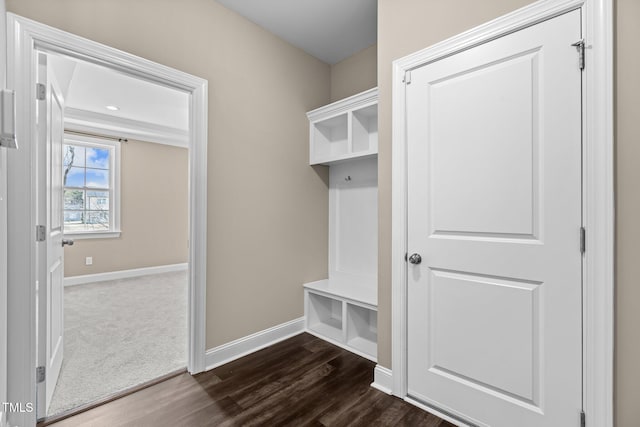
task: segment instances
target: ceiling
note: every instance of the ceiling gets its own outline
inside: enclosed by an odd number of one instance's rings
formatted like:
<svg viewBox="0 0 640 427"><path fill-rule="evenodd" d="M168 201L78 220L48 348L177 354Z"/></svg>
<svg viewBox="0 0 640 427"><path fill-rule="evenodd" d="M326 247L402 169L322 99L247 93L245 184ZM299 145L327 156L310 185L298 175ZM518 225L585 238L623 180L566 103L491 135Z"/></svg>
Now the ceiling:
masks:
<svg viewBox="0 0 640 427"><path fill-rule="evenodd" d="M158 84L89 62L55 54L48 54L48 59L65 98L65 128L73 130L123 138L128 138L179 146L187 146L189 134L189 107L190 95L185 92Z"/></svg>
<svg viewBox="0 0 640 427"><path fill-rule="evenodd" d="M121 73L108 68L81 61L78 61L76 66L66 99L66 107L117 117L133 119L148 123L186 130L188 130L188 93L169 88ZM114 106L120 109L116 111L109 110L106 106Z"/></svg>
<svg viewBox="0 0 640 427"><path fill-rule="evenodd" d="M49 59L65 96L65 121L68 128L112 136L138 139L182 146L188 145L189 119L189 94L135 77L93 63L49 53ZM334 64L375 43L377 38L377 0L216 0L220 3L315 57L329 64ZM106 106L116 106L117 110L109 110Z"/></svg>
<svg viewBox="0 0 640 427"><path fill-rule="evenodd" d="M377 39L377 0L216 0L220 3L267 30L328 64L334 64L376 43Z"/></svg>

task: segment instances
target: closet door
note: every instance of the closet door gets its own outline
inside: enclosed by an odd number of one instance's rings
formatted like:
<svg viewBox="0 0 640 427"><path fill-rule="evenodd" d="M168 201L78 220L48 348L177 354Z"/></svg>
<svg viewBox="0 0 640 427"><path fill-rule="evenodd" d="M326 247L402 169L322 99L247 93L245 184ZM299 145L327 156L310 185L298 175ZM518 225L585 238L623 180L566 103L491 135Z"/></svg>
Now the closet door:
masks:
<svg viewBox="0 0 640 427"><path fill-rule="evenodd" d="M408 345L408 396L472 423L496 427L579 426L582 381L581 256L580 245L581 213L581 75L574 43L581 38L581 12L577 10L413 70L407 87L408 179Z"/></svg>

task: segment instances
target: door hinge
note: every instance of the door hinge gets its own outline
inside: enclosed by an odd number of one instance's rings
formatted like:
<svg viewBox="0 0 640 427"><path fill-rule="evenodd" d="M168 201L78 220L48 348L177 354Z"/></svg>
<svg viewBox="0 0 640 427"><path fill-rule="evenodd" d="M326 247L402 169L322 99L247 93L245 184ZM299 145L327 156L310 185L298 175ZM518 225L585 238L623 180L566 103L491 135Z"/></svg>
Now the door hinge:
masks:
<svg viewBox="0 0 640 427"><path fill-rule="evenodd" d="M586 418L584 410L581 410L580 415L580 427L585 427L586 425Z"/></svg>
<svg viewBox="0 0 640 427"><path fill-rule="evenodd" d="M37 225L36 228L36 242L42 242L46 240L46 226L42 225Z"/></svg>
<svg viewBox="0 0 640 427"><path fill-rule="evenodd" d="M405 72L405 75L403 80L406 85L411 84L411 72L410 70Z"/></svg>
<svg viewBox="0 0 640 427"><path fill-rule="evenodd" d="M586 229L583 227L581 227L580 230L580 250L581 254L584 254L586 250Z"/></svg>
<svg viewBox="0 0 640 427"><path fill-rule="evenodd" d="M46 99L46 87L45 85L41 83L37 83L36 86L36 99L41 101Z"/></svg>
<svg viewBox="0 0 640 427"><path fill-rule="evenodd" d="M37 383L41 383L45 381L46 377L46 368L43 366L38 366L36 369L36 381Z"/></svg>
<svg viewBox="0 0 640 427"><path fill-rule="evenodd" d="M584 39L582 39L577 42L574 43L570 46L574 46L578 52L579 68L580 70L584 70L585 66L585 43Z"/></svg>

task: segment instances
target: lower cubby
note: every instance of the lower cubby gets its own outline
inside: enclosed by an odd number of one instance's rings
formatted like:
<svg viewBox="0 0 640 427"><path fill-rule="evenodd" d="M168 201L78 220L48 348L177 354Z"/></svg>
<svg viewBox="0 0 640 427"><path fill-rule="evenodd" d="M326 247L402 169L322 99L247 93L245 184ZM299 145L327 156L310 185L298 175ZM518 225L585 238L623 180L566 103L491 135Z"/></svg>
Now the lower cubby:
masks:
<svg viewBox="0 0 640 427"><path fill-rule="evenodd" d="M369 354L376 355L377 351L377 312L354 304L347 303L347 345L364 353Z"/></svg>
<svg viewBox="0 0 640 427"><path fill-rule="evenodd" d="M334 340L343 340L343 329L342 325L343 321L343 309L341 301L329 298L318 294L310 293L308 296L307 328L311 330Z"/></svg>
<svg viewBox="0 0 640 427"><path fill-rule="evenodd" d="M310 333L373 361L377 361L377 307L361 301L354 300L338 294L314 289L314 284L305 285L305 314L306 330Z"/></svg>

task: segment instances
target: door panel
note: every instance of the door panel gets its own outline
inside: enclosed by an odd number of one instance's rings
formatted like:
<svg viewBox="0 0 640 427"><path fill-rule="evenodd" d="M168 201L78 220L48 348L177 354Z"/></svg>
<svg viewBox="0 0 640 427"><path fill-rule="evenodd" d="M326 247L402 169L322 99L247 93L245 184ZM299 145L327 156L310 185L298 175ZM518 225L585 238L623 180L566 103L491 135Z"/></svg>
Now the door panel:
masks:
<svg viewBox="0 0 640 427"><path fill-rule="evenodd" d="M41 219L46 225L46 263L47 268L46 283L38 287L39 314L38 364L45 367L46 377L44 382L38 384L38 397L37 414L39 418L44 417L50 404L61 369L64 351L64 250L62 245L63 229L62 203L63 199L63 159L64 125L64 97L51 67L48 63L46 54L40 53L38 59L38 81L46 87L46 99L38 102L38 142L44 150L44 160L46 167L45 182L41 183L46 190L46 218Z"/></svg>
<svg viewBox="0 0 640 427"><path fill-rule="evenodd" d="M517 236L534 234L534 187L535 154L537 150L537 135L531 131L538 127L532 112L536 110L538 88L535 83L539 70L538 51L521 57L509 58L431 83L428 94L427 107L431 113L430 176L433 190L430 203L433 207L432 233L481 234L504 234ZM492 108L478 109L478 100Z"/></svg>
<svg viewBox="0 0 640 427"><path fill-rule="evenodd" d="M581 403L581 256L578 243L581 223L581 76L573 43L581 38L580 11L574 11L413 70L407 90L408 180L408 251L422 255L422 264L408 265L408 393L412 397L479 425L533 427L577 424Z"/></svg>
<svg viewBox="0 0 640 427"><path fill-rule="evenodd" d="M539 350L538 323L540 319L538 299L539 284L494 277L487 277L466 273L432 270L430 301L435 304L431 307L430 323L434 326L429 345L433 351L432 370L448 375L453 380L478 388L485 388L532 403L539 402ZM482 354L477 357L467 354L468 348L483 349ZM506 364L504 358L505 353L510 355Z"/></svg>

